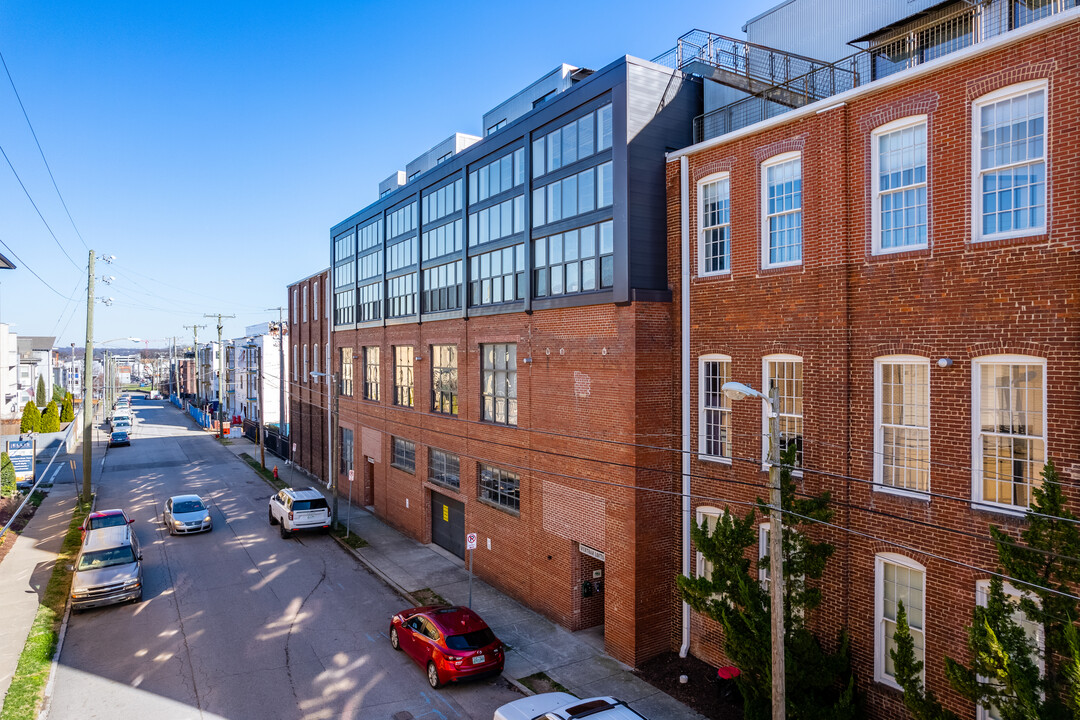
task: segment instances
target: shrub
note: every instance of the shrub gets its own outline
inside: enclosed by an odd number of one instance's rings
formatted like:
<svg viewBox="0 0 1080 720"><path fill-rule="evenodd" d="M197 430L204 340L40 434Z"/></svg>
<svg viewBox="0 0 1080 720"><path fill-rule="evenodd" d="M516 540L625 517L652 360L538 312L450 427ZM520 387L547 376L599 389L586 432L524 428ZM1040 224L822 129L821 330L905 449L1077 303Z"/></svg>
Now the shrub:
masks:
<svg viewBox="0 0 1080 720"><path fill-rule="evenodd" d="M60 416L61 422L70 422L74 420L73 399L71 394L69 393L64 398Z"/></svg>
<svg viewBox="0 0 1080 720"><path fill-rule="evenodd" d="M57 401L58 404L62 403L63 399L67 397L68 393L67 389L59 385L54 383L53 387L52 398L53 400Z"/></svg>
<svg viewBox="0 0 1080 720"><path fill-rule="evenodd" d="M43 376L39 376L38 379L36 393L36 400L38 407L46 405L46 390Z"/></svg>
<svg viewBox="0 0 1080 720"><path fill-rule="evenodd" d="M41 419L40 413L37 406L33 400L29 400L26 405L23 412L20 427L20 433L33 432L39 432Z"/></svg>
<svg viewBox="0 0 1080 720"><path fill-rule="evenodd" d="M55 401L50 401L47 406L44 414L41 419L41 432L49 433L60 431L60 421L59 412Z"/></svg>
<svg viewBox="0 0 1080 720"><path fill-rule="evenodd" d="M9 497L14 495L16 491L16 474L8 453L5 451L0 454L0 496L5 497Z"/></svg>

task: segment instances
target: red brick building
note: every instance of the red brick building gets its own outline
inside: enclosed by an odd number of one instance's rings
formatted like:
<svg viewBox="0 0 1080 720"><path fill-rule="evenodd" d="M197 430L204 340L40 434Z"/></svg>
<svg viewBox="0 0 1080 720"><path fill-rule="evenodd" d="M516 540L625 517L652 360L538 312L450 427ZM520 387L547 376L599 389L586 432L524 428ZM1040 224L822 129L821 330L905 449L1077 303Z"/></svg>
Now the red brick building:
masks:
<svg viewBox="0 0 1080 720"><path fill-rule="evenodd" d="M313 378L311 372L331 373L329 335L329 270L324 270L288 286L288 308L286 342L286 352L291 353L286 364L288 368L286 381L290 442L292 447L291 461L325 483L329 475L328 462L328 433L331 383L327 377Z"/></svg>
<svg viewBox="0 0 1080 720"><path fill-rule="evenodd" d="M1080 452L1074 437L1080 414L1080 214L1077 65L1080 17L1068 11L882 79L670 154L667 169L669 263L676 345L685 328L689 349L672 374L689 373L691 484L697 518L747 512L744 503L767 495L763 432L767 424L759 400L728 401L719 390L726 380L779 391L782 442L799 446L800 490L833 492L838 528L819 531L837 548L823 583L825 601L814 622L826 644L844 627L850 629L857 680L874 717L904 717L888 658L896 597L907 603L917 644L925 647L926 682L951 708L970 718L975 710L953 693L944 677L944 656L966 658L965 632L980 584L998 564L987 528L993 524L1018 533L1044 461L1052 459L1070 484L1080 479ZM695 614L690 620L690 652L712 662L723 662L718 627Z"/></svg>

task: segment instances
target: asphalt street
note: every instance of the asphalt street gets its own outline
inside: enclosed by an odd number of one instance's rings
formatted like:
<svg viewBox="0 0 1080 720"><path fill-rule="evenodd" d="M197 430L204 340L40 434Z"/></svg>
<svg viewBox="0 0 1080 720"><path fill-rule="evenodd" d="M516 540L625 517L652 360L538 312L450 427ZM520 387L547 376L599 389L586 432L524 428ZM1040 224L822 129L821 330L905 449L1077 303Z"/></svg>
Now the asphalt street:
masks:
<svg viewBox="0 0 1080 720"><path fill-rule="evenodd" d="M521 696L498 677L432 691L421 668L390 646L387 634L390 616L406 605L401 598L325 535L302 535L285 541L267 521L267 503L273 490L224 447L164 401L134 401L137 422L131 446L107 450L98 487L97 509L121 507L136 519L133 526L143 546L144 594L142 602L85 611L71 616L60 658L49 718L256 718L422 720L490 719L496 707ZM198 493L210 504L214 527L211 533L171 537L160 521L165 499L182 493Z"/></svg>

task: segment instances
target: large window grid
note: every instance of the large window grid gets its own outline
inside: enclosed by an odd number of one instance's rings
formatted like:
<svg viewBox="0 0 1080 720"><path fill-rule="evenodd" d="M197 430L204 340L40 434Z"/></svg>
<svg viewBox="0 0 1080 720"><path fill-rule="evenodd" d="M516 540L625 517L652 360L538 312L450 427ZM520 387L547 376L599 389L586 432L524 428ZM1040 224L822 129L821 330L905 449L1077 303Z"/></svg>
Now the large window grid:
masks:
<svg viewBox="0 0 1080 720"><path fill-rule="evenodd" d="M897 615L899 603L903 602L913 642L916 661L925 662L925 567L909 558L891 553L881 553L875 557L875 607L876 623L875 656L875 680L898 688L895 678L895 667L890 653L896 649L894 638L897 625Z"/></svg>
<svg viewBox="0 0 1080 720"><path fill-rule="evenodd" d="M434 448L429 448L428 480L457 489L460 488L460 460L458 455L447 452Z"/></svg>
<svg viewBox="0 0 1080 720"><path fill-rule="evenodd" d="M335 288L340 288L354 283L356 279L356 261L350 260L334 267L334 284Z"/></svg>
<svg viewBox="0 0 1080 720"><path fill-rule="evenodd" d="M1002 89L975 102L975 186L973 194L975 204L973 237L978 240L1022 236L1046 232L1046 129L1045 125L1047 81L1034 81Z"/></svg>
<svg viewBox="0 0 1080 720"><path fill-rule="evenodd" d="M610 147L612 140L612 122L611 105L607 104L533 141L532 165L534 178L581 160Z"/></svg>
<svg viewBox="0 0 1080 720"><path fill-rule="evenodd" d="M929 359L917 357L897 356L878 359L875 363L875 482L883 489L924 493L929 491L930 469L930 433L929 414L930 408Z"/></svg>
<svg viewBox="0 0 1080 720"><path fill-rule="evenodd" d="M354 385L353 348L344 348L339 348L339 392L342 396L351 397L354 391L353 389Z"/></svg>
<svg viewBox="0 0 1080 720"><path fill-rule="evenodd" d="M493 304L524 299L524 274L525 268L523 244L518 244L506 248L470 257L470 294L469 301L471 306Z"/></svg>
<svg viewBox="0 0 1080 720"><path fill-rule="evenodd" d="M613 203L613 187L612 164L610 161L597 166L589 168L576 174L542 187L533 190L532 210L533 228L609 206Z"/></svg>
<svg viewBox="0 0 1080 720"><path fill-rule="evenodd" d="M607 221L602 223L534 240L534 297L541 297L592 291L613 286L613 221Z"/></svg>
<svg viewBox="0 0 1080 720"><path fill-rule="evenodd" d="M397 468L410 473L415 473L415 443L411 441L396 437L392 437L392 446L393 456L392 465Z"/></svg>
<svg viewBox="0 0 1080 720"><path fill-rule="evenodd" d="M774 386L778 390L780 450L781 455L793 444L796 448L796 457L795 466L800 469L803 465L803 365L801 357L788 355L775 355L764 358L765 380L763 385L768 396ZM768 463L769 430L767 417L763 417L763 429L764 433L763 456Z"/></svg>
<svg viewBox="0 0 1080 720"><path fill-rule="evenodd" d="M520 476L514 473L484 464L478 464L479 484L479 497L496 505L518 512L520 508Z"/></svg>
<svg viewBox="0 0 1080 720"><path fill-rule="evenodd" d="M358 288L358 299L359 321L364 322L381 319L382 315L382 283L378 282Z"/></svg>
<svg viewBox="0 0 1080 720"><path fill-rule="evenodd" d="M724 355L707 355L699 358L699 458L709 460L731 460L731 400L725 396L721 389L723 384L731 380L731 357Z"/></svg>
<svg viewBox="0 0 1080 720"><path fill-rule="evenodd" d="M463 246L463 232L464 224L462 220L458 219L443 225L424 231L422 235L422 259L425 261L453 253L459 253Z"/></svg>
<svg viewBox="0 0 1080 720"><path fill-rule="evenodd" d="M334 320L336 325L351 324L355 321L355 313L356 309L355 302L356 295L354 289L349 289L344 291L340 291L335 294Z"/></svg>
<svg viewBox="0 0 1080 720"><path fill-rule="evenodd" d="M977 359L973 365L974 408L973 475L973 496L975 500L1014 510L1025 510L1031 502L1031 490L1042 482L1040 474L1046 457L1045 361L1040 358L1020 356L993 356Z"/></svg>
<svg viewBox="0 0 1080 720"><path fill-rule="evenodd" d="M387 238L394 238L405 233L415 230L417 226L417 202L412 202L387 215Z"/></svg>
<svg viewBox="0 0 1080 720"><path fill-rule="evenodd" d="M335 262L350 258L355 254L355 245L356 235L351 231L338 236L334 241L334 258Z"/></svg>
<svg viewBox="0 0 1080 720"><path fill-rule="evenodd" d="M414 265L416 262L416 238L414 237L394 244L387 247L386 251L387 255L387 271L390 272Z"/></svg>
<svg viewBox="0 0 1080 720"><path fill-rule="evenodd" d="M380 401L380 348L376 346L363 347L364 369L364 398L369 400Z"/></svg>
<svg viewBox="0 0 1080 720"><path fill-rule="evenodd" d="M927 215L927 129L926 116L915 116L890 123L877 129L872 133L873 231L873 252L886 253L928 246Z"/></svg>
<svg viewBox="0 0 1080 720"><path fill-rule="evenodd" d="M381 276L383 271L383 252L381 249L358 258L357 263L359 267L359 280L364 281L376 277Z"/></svg>
<svg viewBox="0 0 1080 720"><path fill-rule="evenodd" d="M707 178L699 184L699 275L708 275L722 273L730 271L731 238L730 217L730 179L727 173Z"/></svg>
<svg viewBox="0 0 1080 720"><path fill-rule="evenodd" d="M519 148L510 153L469 172L469 200L470 204L479 202L523 184L525 179L524 148Z"/></svg>
<svg viewBox="0 0 1080 720"><path fill-rule="evenodd" d="M358 244L356 252L361 252L380 245L383 239L383 220L379 218L362 227L357 231L358 239Z"/></svg>
<svg viewBox="0 0 1080 720"><path fill-rule="evenodd" d="M457 309L461 307L461 290L463 282L462 271L463 266L462 260L453 262L423 270L422 312L436 312Z"/></svg>
<svg viewBox="0 0 1080 720"><path fill-rule="evenodd" d="M795 152L781 155L771 159L762 165L762 194L763 212L762 267L795 265L802 262L802 184L801 153Z"/></svg>
<svg viewBox="0 0 1080 720"><path fill-rule="evenodd" d="M431 349L432 379L432 411L439 413L453 415L458 415L458 372L457 347L453 345L432 345Z"/></svg>
<svg viewBox="0 0 1080 720"><path fill-rule="evenodd" d="M502 424L517 425L516 343L481 344L482 364L482 416L483 420Z"/></svg>
<svg viewBox="0 0 1080 720"><path fill-rule="evenodd" d="M401 317L416 314L417 273L413 272L389 279L387 283L387 317Z"/></svg>
<svg viewBox="0 0 1080 720"><path fill-rule="evenodd" d="M403 407L413 407L414 403L414 348L410 346L394 346L394 404Z"/></svg>
<svg viewBox="0 0 1080 720"><path fill-rule="evenodd" d="M461 178L452 182L424 196L422 203L422 215L424 223L429 223L455 212L459 212L462 208L463 196Z"/></svg>
<svg viewBox="0 0 1080 720"><path fill-rule="evenodd" d="M525 230L524 196L519 195L487 208L469 214L469 243L470 247L500 239Z"/></svg>
<svg viewBox="0 0 1080 720"><path fill-rule="evenodd" d="M714 533L724 511L718 508L709 506L702 506L697 508L695 513L697 525L708 532L710 536ZM695 561L695 577L711 580L715 567L713 563L705 558L701 552L697 550Z"/></svg>

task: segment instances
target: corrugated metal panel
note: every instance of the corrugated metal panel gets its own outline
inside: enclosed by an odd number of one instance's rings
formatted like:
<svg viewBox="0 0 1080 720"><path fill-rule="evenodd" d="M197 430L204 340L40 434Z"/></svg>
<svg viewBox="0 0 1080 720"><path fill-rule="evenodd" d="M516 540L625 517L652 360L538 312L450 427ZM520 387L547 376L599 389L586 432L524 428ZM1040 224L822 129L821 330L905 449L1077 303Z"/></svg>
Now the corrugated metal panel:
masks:
<svg viewBox="0 0 1080 720"><path fill-rule="evenodd" d="M746 26L747 41L830 62L849 56L857 50L849 42L928 8L941 4L940 0L807 0L797 0L779 6L749 22Z"/></svg>
<svg viewBox="0 0 1080 720"><path fill-rule="evenodd" d="M485 133L492 127L501 122L509 123L531 111L534 106L534 102L553 91L557 94L569 89L572 85L571 74L580 68L564 63L557 68L483 115L483 128Z"/></svg>

